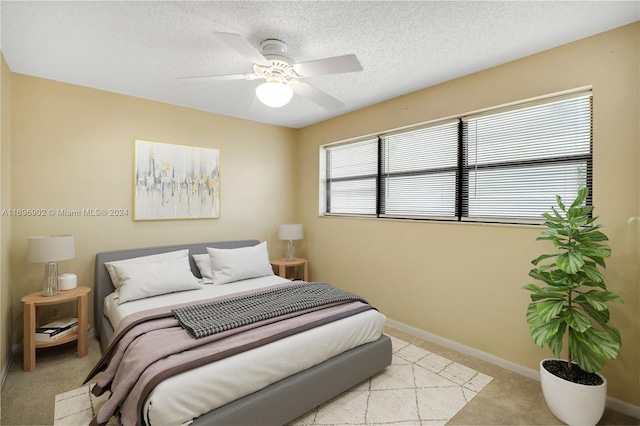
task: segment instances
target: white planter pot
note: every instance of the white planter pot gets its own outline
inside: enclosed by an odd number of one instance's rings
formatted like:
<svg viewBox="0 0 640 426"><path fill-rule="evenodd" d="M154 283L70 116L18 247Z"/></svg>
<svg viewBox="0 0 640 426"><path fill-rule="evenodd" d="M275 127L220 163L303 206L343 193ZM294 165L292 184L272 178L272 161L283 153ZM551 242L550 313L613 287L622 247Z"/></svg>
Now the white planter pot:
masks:
<svg viewBox="0 0 640 426"><path fill-rule="evenodd" d="M543 362L547 360L542 360L540 364L540 375L543 394L547 404L554 416L563 422L571 426L591 426L596 425L603 415L606 403L607 391L607 381L603 376L597 373L603 380L602 385L594 386L577 384L558 377L547 371L543 366Z"/></svg>

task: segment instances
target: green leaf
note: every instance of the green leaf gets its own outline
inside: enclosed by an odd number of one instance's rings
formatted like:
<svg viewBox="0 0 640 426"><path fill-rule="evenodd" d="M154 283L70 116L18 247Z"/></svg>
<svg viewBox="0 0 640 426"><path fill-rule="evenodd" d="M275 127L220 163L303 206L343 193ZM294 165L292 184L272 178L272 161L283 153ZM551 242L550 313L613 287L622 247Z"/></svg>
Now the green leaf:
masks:
<svg viewBox="0 0 640 426"><path fill-rule="evenodd" d="M544 224L546 226L553 229L553 228L564 227L564 218L556 212L555 211L553 215L552 215L548 213L543 213L543 216L546 220Z"/></svg>
<svg viewBox="0 0 640 426"><path fill-rule="evenodd" d="M542 326L538 325L534 325L530 327L530 333L532 338L537 346L543 348L547 341L546 335L547 337L547 324L543 324Z"/></svg>
<svg viewBox="0 0 640 426"><path fill-rule="evenodd" d="M529 276L537 280L543 281L545 283L549 285L553 285L554 284L554 280L553 280L548 272L541 271L537 269L533 269L529 271Z"/></svg>
<svg viewBox="0 0 640 426"><path fill-rule="evenodd" d="M543 288L539 287L534 284L529 284L522 287L524 289L530 291L534 293L532 296L532 300L539 300L546 298L562 299L566 295L561 291L559 291L555 288Z"/></svg>
<svg viewBox="0 0 640 426"><path fill-rule="evenodd" d="M573 202L570 207L570 209L575 208L583 204L584 204L588 194L588 188L584 187L579 190L577 196Z"/></svg>
<svg viewBox="0 0 640 426"><path fill-rule="evenodd" d="M557 286L561 286L570 288L574 288L578 286L574 281L575 275L571 274L568 274L564 271L560 269L557 269L549 271L549 276L552 281L552 285Z"/></svg>
<svg viewBox="0 0 640 426"><path fill-rule="evenodd" d="M558 205L562 211L566 211L565 205L564 205L562 201L561 196L557 195L556 196L556 201Z"/></svg>
<svg viewBox="0 0 640 426"><path fill-rule="evenodd" d="M588 316L597 322L600 326L605 327L610 318L610 314L608 309L602 311L598 311L593 308L590 304L586 303L579 303L580 306Z"/></svg>
<svg viewBox="0 0 640 426"><path fill-rule="evenodd" d="M539 315L541 321L548 322L552 319L559 315L564 307L564 300L545 300L547 301L537 302L537 311Z"/></svg>
<svg viewBox="0 0 640 426"><path fill-rule="evenodd" d="M549 339L547 343L552 352L557 358L561 358L562 351L563 347L563 337L565 333L566 328L563 323L559 328L558 332Z"/></svg>
<svg viewBox="0 0 640 426"><path fill-rule="evenodd" d="M603 324L603 328L618 345L621 346L621 337L620 332L616 329L610 326L605 324L604 326Z"/></svg>
<svg viewBox="0 0 640 426"><path fill-rule="evenodd" d="M559 214L555 207L552 207L552 211L554 215L554 219L551 220L556 220L560 222L558 223L564 223L564 219L565 220L563 216ZM564 207L562 210L564 211Z"/></svg>
<svg viewBox="0 0 640 426"><path fill-rule="evenodd" d="M603 258L598 256L586 256L591 259L596 263L604 268L606 268L606 264Z"/></svg>
<svg viewBox="0 0 640 426"><path fill-rule="evenodd" d="M547 323L538 324L531 327L530 330L531 335L534 341L539 347L543 347L552 337L556 335L559 331L564 329L564 321L560 318L554 320Z"/></svg>
<svg viewBox="0 0 640 426"><path fill-rule="evenodd" d="M574 299L574 303L575 302L581 305L587 303L591 306L597 311L603 311L609 308L606 304L596 297L594 297L587 292L582 294Z"/></svg>
<svg viewBox="0 0 640 426"><path fill-rule="evenodd" d="M557 254L544 254L540 256L532 261L531 263L535 265L538 265L539 262L543 260L557 256Z"/></svg>
<svg viewBox="0 0 640 426"><path fill-rule="evenodd" d="M569 329L569 345L572 356L572 360L578 364L582 369L588 372L595 372L601 370L604 365L604 360L602 356L595 352L581 340L575 337L576 333Z"/></svg>
<svg viewBox="0 0 640 426"><path fill-rule="evenodd" d="M620 345L612 336L605 332L593 328L589 328L584 333L574 332L573 337L578 340L590 349L594 353L609 359L615 359L619 353Z"/></svg>
<svg viewBox="0 0 640 426"><path fill-rule="evenodd" d="M581 256L571 251L561 254L556 260L556 265L562 270L568 274L574 274L584 265L584 261Z"/></svg>
<svg viewBox="0 0 640 426"><path fill-rule="evenodd" d="M575 249L583 255L592 258L597 257L601 258L605 258L610 257L611 253L611 249L607 246L601 245L596 246L592 245L583 244L575 246Z"/></svg>
<svg viewBox="0 0 640 426"><path fill-rule="evenodd" d="M602 273L598 269L595 263L596 262L586 261L581 270L588 279L594 283L592 284L599 285L604 283L604 277Z"/></svg>
<svg viewBox="0 0 640 426"><path fill-rule="evenodd" d="M527 323L530 324L535 324L539 322L540 318L537 309L537 304L535 303L530 303L528 306L526 315Z"/></svg>
<svg viewBox="0 0 640 426"><path fill-rule="evenodd" d="M563 317L566 322L569 326L575 330L582 333L591 328L591 321L584 315L578 311L572 308L568 308L563 312Z"/></svg>
<svg viewBox="0 0 640 426"><path fill-rule="evenodd" d="M583 294L584 295L598 300L603 303L608 302L624 303L621 297L614 293L609 291L603 290L605 291L597 290L591 290Z"/></svg>
<svg viewBox="0 0 640 426"><path fill-rule="evenodd" d="M608 237L606 235L599 231L593 230L585 230L584 233L589 237L592 242L596 242L609 241Z"/></svg>
<svg viewBox="0 0 640 426"><path fill-rule="evenodd" d="M585 332L586 338L591 342L600 350L603 355L609 359L616 359L619 352L621 346L619 342L609 334L605 332L591 328Z"/></svg>

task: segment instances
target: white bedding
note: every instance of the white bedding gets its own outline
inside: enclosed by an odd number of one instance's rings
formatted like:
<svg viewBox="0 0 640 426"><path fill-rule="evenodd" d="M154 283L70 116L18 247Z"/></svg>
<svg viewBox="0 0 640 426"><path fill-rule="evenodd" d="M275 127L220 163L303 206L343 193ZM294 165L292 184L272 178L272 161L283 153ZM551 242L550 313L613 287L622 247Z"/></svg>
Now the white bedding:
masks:
<svg viewBox="0 0 640 426"><path fill-rule="evenodd" d="M148 397L144 405L144 418L150 425L190 423L192 419L234 400L254 392L291 375L309 368L350 349L376 340L381 336L386 320L384 315L373 309L359 314L336 321L227 358L172 377L159 384ZM117 305L117 290L105 299L105 313L115 327L126 315L143 310L166 305L198 300L260 288L289 281L277 276L266 276L222 285L204 285L202 289L173 293L125 303Z"/></svg>

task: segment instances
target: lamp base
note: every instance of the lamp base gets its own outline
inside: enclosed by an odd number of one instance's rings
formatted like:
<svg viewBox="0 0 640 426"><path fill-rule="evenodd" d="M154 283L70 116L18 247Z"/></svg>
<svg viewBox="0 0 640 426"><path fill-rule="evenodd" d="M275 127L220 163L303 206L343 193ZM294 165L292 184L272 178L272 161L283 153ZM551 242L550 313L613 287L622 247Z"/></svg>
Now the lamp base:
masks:
<svg viewBox="0 0 640 426"><path fill-rule="evenodd" d="M294 240L288 240L287 248L285 253L286 259L287 261L291 261L295 260L295 247L293 241Z"/></svg>
<svg viewBox="0 0 640 426"><path fill-rule="evenodd" d="M44 282L44 286L42 296L54 296L59 294L58 276L58 272L57 263L53 262L49 262L48 264L45 264Z"/></svg>

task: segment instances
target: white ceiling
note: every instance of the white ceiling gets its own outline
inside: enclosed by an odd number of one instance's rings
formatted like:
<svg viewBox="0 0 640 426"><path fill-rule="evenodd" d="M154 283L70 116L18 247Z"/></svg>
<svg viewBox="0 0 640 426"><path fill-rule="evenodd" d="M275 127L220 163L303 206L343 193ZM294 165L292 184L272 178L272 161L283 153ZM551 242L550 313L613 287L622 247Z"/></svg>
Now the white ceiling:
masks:
<svg viewBox="0 0 640 426"><path fill-rule="evenodd" d="M270 1L266 2L214 1L138 2L116 1L103 2L85 1L56 2L4 1L0 3L1 25L1 48L11 71L15 72L256 121L298 128L373 104L640 20L640 1L353 1ZM354 53L363 65L363 72L311 77L304 80L346 103L340 111L330 112L298 96L282 108L268 108L256 100L254 90L261 80L184 83L175 77L251 72L251 63L216 37L216 32L238 33L246 37L258 48L261 40L275 37L288 43L290 58L299 62Z"/></svg>

